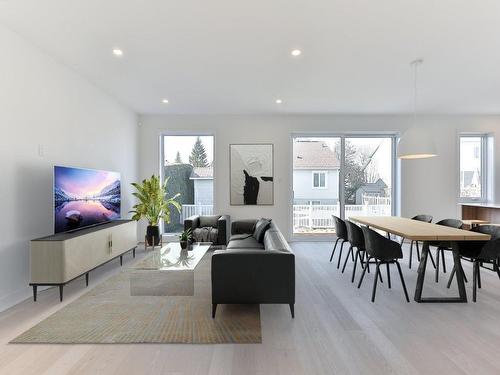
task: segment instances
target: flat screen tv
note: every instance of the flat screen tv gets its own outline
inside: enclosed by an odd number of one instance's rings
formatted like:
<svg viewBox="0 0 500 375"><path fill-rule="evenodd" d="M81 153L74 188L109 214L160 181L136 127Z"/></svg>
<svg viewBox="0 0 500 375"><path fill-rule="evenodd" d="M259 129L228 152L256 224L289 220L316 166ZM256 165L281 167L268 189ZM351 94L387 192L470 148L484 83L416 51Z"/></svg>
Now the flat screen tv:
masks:
<svg viewBox="0 0 500 375"><path fill-rule="evenodd" d="M121 200L120 174L116 172L58 166L54 166L54 233L76 230L86 227L104 223L120 218Z"/></svg>

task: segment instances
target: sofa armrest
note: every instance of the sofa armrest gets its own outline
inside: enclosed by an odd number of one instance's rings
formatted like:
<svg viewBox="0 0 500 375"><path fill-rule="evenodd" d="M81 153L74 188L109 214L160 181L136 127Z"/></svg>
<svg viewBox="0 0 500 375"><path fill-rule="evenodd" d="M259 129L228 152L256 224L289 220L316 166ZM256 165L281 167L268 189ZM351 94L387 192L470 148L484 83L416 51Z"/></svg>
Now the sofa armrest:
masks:
<svg viewBox="0 0 500 375"><path fill-rule="evenodd" d="M295 257L293 253L276 251L260 250L252 250L231 250L215 251L211 259L212 265L211 273L212 289L212 300L214 304L225 303L284 303L291 304L295 303Z"/></svg>
<svg viewBox="0 0 500 375"><path fill-rule="evenodd" d="M200 219L199 215L194 215L184 220L184 230L188 230L190 227L192 231L199 227Z"/></svg>
<svg viewBox="0 0 500 375"><path fill-rule="evenodd" d="M228 241L229 232L230 220L230 216L228 215L222 215L218 220L218 245L227 245Z"/></svg>
<svg viewBox="0 0 500 375"><path fill-rule="evenodd" d="M241 234L251 234L254 232L255 226L258 220L254 219L248 219L244 220L239 220L232 222L231 227L231 233L232 235Z"/></svg>

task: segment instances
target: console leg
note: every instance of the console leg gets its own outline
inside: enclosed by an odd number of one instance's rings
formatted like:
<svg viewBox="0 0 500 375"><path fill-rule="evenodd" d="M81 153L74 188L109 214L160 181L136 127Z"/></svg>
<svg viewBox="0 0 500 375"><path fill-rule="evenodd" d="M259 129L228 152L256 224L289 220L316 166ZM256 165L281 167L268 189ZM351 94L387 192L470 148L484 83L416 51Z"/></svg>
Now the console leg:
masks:
<svg viewBox="0 0 500 375"><path fill-rule="evenodd" d="M62 303L63 299L63 287L64 287L63 285L59 285L59 290L60 300Z"/></svg>
<svg viewBox="0 0 500 375"><path fill-rule="evenodd" d="M291 313L292 319L294 318L294 304L289 304Z"/></svg>
<svg viewBox="0 0 500 375"><path fill-rule="evenodd" d="M217 304L212 304L212 318L214 319L216 314Z"/></svg>
<svg viewBox="0 0 500 375"><path fill-rule="evenodd" d="M123 262L123 257L121 254L119 258L120 258L120 266L122 266Z"/></svg>
<svg viewBox="0 0 500 375"><path fill-rule="evenodd" d="M32 288L33 286L33 297L35 303L37 300L37 285L33 285Z"/></svg>
<svg viewBox="0 0 500 375"><path fill-rule="evenodd" d="M86 283L87 288L89 284L89 274L88 271L85 275Z"/></svg>

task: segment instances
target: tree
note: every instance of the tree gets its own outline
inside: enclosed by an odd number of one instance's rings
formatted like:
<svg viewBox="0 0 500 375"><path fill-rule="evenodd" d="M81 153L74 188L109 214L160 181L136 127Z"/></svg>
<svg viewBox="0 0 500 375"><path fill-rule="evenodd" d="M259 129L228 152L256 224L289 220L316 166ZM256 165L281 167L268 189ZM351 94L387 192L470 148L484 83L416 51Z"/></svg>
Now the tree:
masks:
<svg viewBox="0 0 500 375"><path fill-rule="evenodd" d="M208 162L205 148L199 136L197 139L192 149L191 154L189 157L189 163L194 167L206 167L208 166Z"/></svg>
<svg viewBox="0 0 500 375"><path fill-rule="evenodd" d="M179 151L177 151L176 157L174 163L177 164L183 164L183 162Z"/></svg>

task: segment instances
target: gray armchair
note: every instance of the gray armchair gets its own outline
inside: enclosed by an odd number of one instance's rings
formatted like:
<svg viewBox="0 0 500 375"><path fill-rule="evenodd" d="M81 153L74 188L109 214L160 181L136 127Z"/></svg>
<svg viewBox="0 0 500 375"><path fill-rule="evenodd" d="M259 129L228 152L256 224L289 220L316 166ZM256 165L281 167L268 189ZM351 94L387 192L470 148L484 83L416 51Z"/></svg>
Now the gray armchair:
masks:
<svg viewBox="0 0 500 375"><path fill-rule="evenodd" d="M193 240L199 242L211 242L215 245L227 245L228 241L229 228L230 224L230 215L212 215L208 216L198 215L194 215L184 220L184 230L191 228L193 236Z"/></svg>

